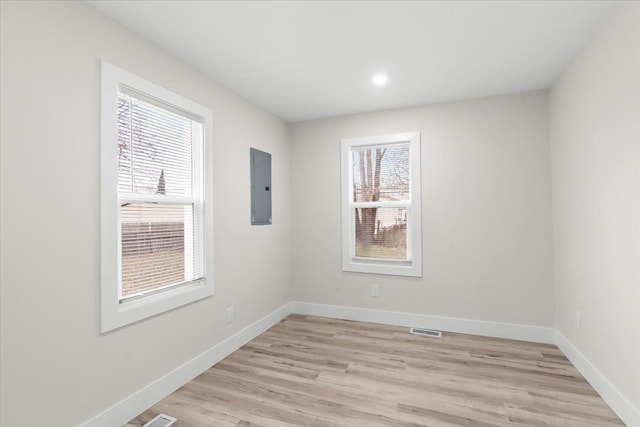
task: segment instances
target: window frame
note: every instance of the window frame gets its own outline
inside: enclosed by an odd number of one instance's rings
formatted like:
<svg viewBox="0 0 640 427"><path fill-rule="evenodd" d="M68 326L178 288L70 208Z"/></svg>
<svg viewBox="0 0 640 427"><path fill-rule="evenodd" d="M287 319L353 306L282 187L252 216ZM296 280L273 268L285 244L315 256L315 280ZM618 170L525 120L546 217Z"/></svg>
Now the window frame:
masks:
<svg viewBox="0 0 640 427"><path fill-rule="evenodd" d="M406 132L401 133L341 139L341 191L342 229L342 271L351 272L418 277L422 277L422 253L421 184L420 170L421 154L420 132ZM408 143L410 155L410 200L403 201L353 202L353 167L352 148L378 148L386 146L395 146ZM407 220L407 248L408 260L400 260L361 258L355 256L355 217L353 210L362 207L393 207L406 208Z"/></svg>
<svg viewBox="0 0 640 427"><path fill-rule="evenodd" d="M208 108L192 101L105 61L101 61L101 108L100 112L101 126L100 158L101 242L101 331L103 333L214 295L213 268L213 201L211 188L212 180L211 159L206 147L211 147L213 112ZM119 277L120 263L120 198L118 192L117 146L117 105L118 93L123 87L201 119L203 128L202 147L193 147L200 155L193 153L201 172L201 188L197 188L199 184L194 182L194 187L201 193L202 213L201 237L203 248L202 257L204 274L202 279L190 283L148 293L137 298L131 298L120 301ZM148 196L149 201L155 200L156 196Z"/></svg>

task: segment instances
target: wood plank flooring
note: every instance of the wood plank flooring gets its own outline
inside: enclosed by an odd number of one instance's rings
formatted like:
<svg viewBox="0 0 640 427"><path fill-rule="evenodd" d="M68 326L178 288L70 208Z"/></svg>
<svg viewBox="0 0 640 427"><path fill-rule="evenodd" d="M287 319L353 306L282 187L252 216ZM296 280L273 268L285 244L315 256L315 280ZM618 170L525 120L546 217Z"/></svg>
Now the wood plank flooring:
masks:
<svg viewBox="0 0 640 427"><path fill-rule="evenodd" d="M615 426L624 425L594 390L555 346L445 332L441 339L410 335L407 328L299 315L291 315L272 328L131 421L127 426L141 426L161 412L179 418L176 427L243 426L466 426Z"/></svg>

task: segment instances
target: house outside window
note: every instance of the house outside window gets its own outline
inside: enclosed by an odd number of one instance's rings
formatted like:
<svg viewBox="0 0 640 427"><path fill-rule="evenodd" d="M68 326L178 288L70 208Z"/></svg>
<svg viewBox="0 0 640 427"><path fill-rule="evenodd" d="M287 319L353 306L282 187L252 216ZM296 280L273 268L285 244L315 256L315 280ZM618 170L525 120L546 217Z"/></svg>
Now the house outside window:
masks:
<svg viewBox="0 0 640 427"><path fill-rule="evenodd" d="M422 273L421 265L420 160L420 134L415 132L346 139L341 140L342 164L342 265L344 271L421 277Z"/></svg>

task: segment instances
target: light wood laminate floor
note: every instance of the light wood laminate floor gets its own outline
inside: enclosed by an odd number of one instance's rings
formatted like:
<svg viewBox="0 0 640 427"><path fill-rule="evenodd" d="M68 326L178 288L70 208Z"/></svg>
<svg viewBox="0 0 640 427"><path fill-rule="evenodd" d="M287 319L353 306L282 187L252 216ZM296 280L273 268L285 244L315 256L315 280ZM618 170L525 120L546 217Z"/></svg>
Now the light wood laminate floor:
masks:
<svg viewBox="0 0 640 427"><path fill-rule="evenodd" d="M176 427L191 426L449 426L604 426L624 425L556 346L444 332L441 339L409 335L408 328L298 315L291 315L130 422L130 426L140 426L161 412L179 418Z"/></svg>

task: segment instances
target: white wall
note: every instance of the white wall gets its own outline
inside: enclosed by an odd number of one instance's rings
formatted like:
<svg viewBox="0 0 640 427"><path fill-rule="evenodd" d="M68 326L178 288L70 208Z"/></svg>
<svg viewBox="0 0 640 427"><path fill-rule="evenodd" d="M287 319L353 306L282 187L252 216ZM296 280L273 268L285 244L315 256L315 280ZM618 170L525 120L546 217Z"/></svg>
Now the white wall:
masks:
<svg viewBox="0 0 640 427"><path fill-rule="evenodd" d="M556 299L556 326L616 388L640 408L640 2L623 2L554 85L550 95L550 131L552 164ZM582 327L576 328L573 322L574 310L580 310Z"/></svg>
<svg viewBox="0 0 640 427"><path fill-rule="evenodd" d="M546 91L501 97L304 122L292 125L293 295L298 301L541 326L554 326L554 314L551 239L550 174ZM422 279L341 272L340 202L340 138L419 130L422 138L423 275ZM380 285L380 298L369 297L369 286L372 282Z"/></svg>
<svg viewBox="0 0 640 427"><path fill-rule="evenodd" d="M1 360L2 366L1 421L2 426L73 426L87 420L290 300L290 154L287 124L257 108L103 16L88 5L78 2L1 2L1 7L1 142L1 232L2 236L1 299ZM206 106L214 111L215 270L216 296L101 336L99 332L99 113L100 59L104 59ZM274 222L272 226L250 227L249 146L273 153ZM234 304L237 321L226 326L224 308Z"/></svg>

